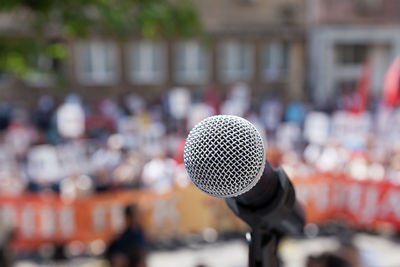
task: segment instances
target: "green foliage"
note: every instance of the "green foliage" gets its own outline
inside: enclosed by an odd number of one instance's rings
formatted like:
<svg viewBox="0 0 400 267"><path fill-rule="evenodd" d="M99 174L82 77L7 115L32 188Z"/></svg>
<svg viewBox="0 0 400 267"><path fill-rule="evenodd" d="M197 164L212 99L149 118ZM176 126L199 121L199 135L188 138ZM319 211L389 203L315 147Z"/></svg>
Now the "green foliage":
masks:
<svg viewBox="0 0 400 267"><path fill-rule="evenodd" d="M134 35L140 35L146 38L192 37L201 33L201 24L195 6L191 0L0 0L0 14L5 13L22 11L33 15L30 24L32 28L32 35L17 38L4 36L0 38L0 72L8 72L22 77L28 72L33 71L35 67L29 62L33 55L46 55L54 59L63 59L67 57L66 41L77 38L83 38L92 33L104 34L122 40ZM56 26L60 31L59 36L50 41L48 37L49 26Z"/></svg>

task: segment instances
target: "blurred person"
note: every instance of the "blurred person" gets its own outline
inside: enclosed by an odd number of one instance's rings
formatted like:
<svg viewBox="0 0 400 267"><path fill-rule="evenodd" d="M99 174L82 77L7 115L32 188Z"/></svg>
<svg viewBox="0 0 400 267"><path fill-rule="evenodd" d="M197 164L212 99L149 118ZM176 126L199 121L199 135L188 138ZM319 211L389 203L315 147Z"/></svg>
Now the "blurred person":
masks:
<svg viewBox="0 0 400 267"><path fill-rule="evenodd" d="M191 129L197 124L204 119L211 116L216 115L214 108L209 105L202 102L198 102L192 104L188 114L186 129Z"/></svg>
<svg viewBox="0 0 400 267"><path fill-rule="evenodd" d="M98 148L92 156L91 161L91 167L94 173L95 188L97 192L103 192L109 190L113 185L113 178L112 174L115 169L120 165L123 160L123 150L122 152L123 144L123 138L118 134L114 134L116 135L112 135L108 138L106 146Z"/></svg>
<svg viewBox="0 0 400 267"><path fill-rule="evenodd" d="M268 142L269 140L265 130L264 125L260 119L260 117L258 113L254 111L249 111L245 118L255 126L262 138L264 145L264 146L268 151Z"/></svg>
<svg viewBox="0 0 400 267"><path fill-rule="evenodd" d="M52 96L46 95L44 95L39 98L37 105L37 108L33 116L33 120L34 120L36 126L45 133L49 131L52 124L52 120L54 111L54 100Z"/></svg>
<svg viewBox="0 0 400 267"><path fill-rule="evenodd" d="M323 148L320 155L316 161L315 164L316 164L316 168L321 172L331 172L338 171L338 166L340 158L339 159L339 154L337 146L334 144L330 143L323 147Z"/></svg>
<svg viewBox="0 0 400 267"><path fill-rule="evenodd" d="M306 140L310 143L321 145L324 145L327 141L330 135L330 131L331 119L329 115L323 112L313 111L308 113L306 117L303 131L303 135Z"/></svg>
<svg viewBox="0 0 400 267"><path fill-rule="evenodd" d="M26 191L27 186L27 182L26 178L20 170L17 164L12 164L6 168L1 168L0 171L0 194L5 195L19 195Z"/></svg>
<svg viewBox="0 0 400 267"><path fill-rule="evenodd" d="M84 175L76 174L69 177L63 179L60 183L60 191L61 197L65 200L73 200L77 198L82 197L89 196L93 191L93 187L94 187L92 179L88 176Z"/></svg>
<svg viewBox="0 0 400 267"><path fill-rule="evenodd" d="M345 116L345 121L347 129L346 130L342 140L344 146L345 146L352 150L357 151L364 150L366 147L369 135L372 129L372 118L368 112L355 114L353 113L347 112L343 115Z"/></svg>
<svg viewBox="0 0 400 267"><path fill-rule="evenodd" d="M132 115L126 115L128 116L123 116L117 119L117 130L118 134L120 134L124 140L124 148L128 150L138 150L139 145L140 145L139 141L138 132L139 124L138 120L138 116Z"/></svg>
<svg viewBox="0 0 400 267"><path fill-rule="evenodd" d="M305 177L309 177L312 172L311 168L302 161L299 154L293 149L286 149L284 154L283 154L281 166L285 171L289 177L298 177L302 178Z"/></svg>
<svg viewBox="0 0 400 267"><path fill-rule="evenodd" d="M55 146L45 144L32 147L29 151L27 157L27 164L26 168L29 179L29 185L31 190L36 191L40 191L44 189L56 189L57 185L64 174L62 170Z"/></svg>
<svg viewBox="0 0 400 267"><path fill-rule="evenodd" d="M4 141L9 153L16 157L18 161L24 160L29 149L34 143L38 143L40 139L40 135L36 128L28 124L28 122L21 118L19 118L11 122L6 132L4 137Z"/></svg>
<svg viewBox="0 0 400 267"><path fill-rule="evenodd" d="M175 137L175 144L174 142L171 146L171 142L169 140L167 141L168 147L168 148L167 152L171 155L172 155L177 164L180 165L184 164L184 148L186 141L186 137L182 137L181 134L178 133Z"/></svg>
<svg viewBox="0 0 400 267"><path fill-rule="evenodd" d="M64 175L74 175L78 173L85 174L91 172L90 159L87 153L89 142L87 139L74 139L62 144L56 146L57 154L61 167L63 171Z"/></svg>
<svg viewBox="0 0 400 267"><path fill-rule="evenodd" d="M9 267L14 266L14 254L11 245L12 240L14 239L15 233L14 228L13 230L12 226L7 223L7 218L5 218L5 216L4 212L1 212L0 215L0 266L3 267Z"/></svg>
<svg viewBox="0 0 400 267"><path fill-rule="evenodd" d="M0 103L0 131L3 131L7 129L11 121L12 114L12 110L11 106L7 103L2 102L4 103Z"/></svg>
<svg viewBox="0 0 400 267"><path fill-rule="evenodd" d="M149 120L145 122L140 123L138 129L138 147L142 153L150 157L156 156L160 149L163 145L164 139L166 132L166 127L164 123L160 120L156 120L149 116Z"/></svg>
<svg viewBox="0 0 400 267"><path fill-rule="evenodd" d="M106 98L99 102L98 107L98 108L100 115L110 118L115 119L120 115L120 112L117 104L114 100Z"/></svg>
<svg viewBox="0 0 400 267"><path fill-rule="evenodd" d="M85 122L86 132L89 137L95 138L98 140L105 141L110 135L116 131L116 121L118 117L119 113L118 109L112 101L106 99L101 101L97 104L93 113L89 113L87 117Z"/></svg>
<svg viewBox="0 0 400 267"><path fill-rule="evenodd" d="M369 171L367 162L365 158L361 156L357 156L359 157L353 157L350 161L348 165L348 171L350 175L353 179L360 180L366 180L368 177L368 171Z"/></svg>
<svg viewBox="0 0 400 267"><path fill-rule="evenodd" d="M188 111L190 107L191 101L191 97L189 92L186 88L176 87L178 88L174 88L168 93L167 97L166 106L167 111L171 117L178 121L182 121L187 117Z"/></svg>
<svg viewBox="0 0 400 267"><path fill-rule="evenodd" d="M143 111L145 109L146 105L146 104L144 100L141 96L137 94L131 93L124 97L124 105L127 109L128 110L130 115L133 115Z"/></svg>
<svg viewBox="0 0 400 267"><path fill-rule="evenodd" d="M216 114L220 114L221 102L220 96L217 89L214 85L207 85L205 91L203 98L203 101L204 103L212 108L213 108L213 113Z"/></svg>
<svg viewBox="0 0 400 267"><path fill-rule="evenodd" d="M158 193L163 193L167 192L173 188L175 181L176 162L171 158L167 157L166 153L161 150L158 154L149 161L144 167L142 177L142 183L146 189L154 191Z"/></svg>
<svg viewBox="0 0 400 267"><path fill-rule="evenodd" d="M278 97L273 97L273 98L265 100L261 105L260 112L260 116L261 122L263 123L265 130L266 128L268 138L275 139L275 133L282 119L283 106L281 101Z"/></svg>
<svg viewBox="0 0 400 267"><path fill-rule="evenodd" d="M145 161L143 154L136 152L132 151L127 153L124 159L121 163L115 170L112 175L113 175L113 181L117 186L121 186L124 188L139 188L140 184L140 180L143 168Z"/></svg>
<svg viewBox="0 0 400 267"><path fill-rule="evenodd" d="M146 262L145 264L147 249L147 244L146 237L144 231L141 226L140 221L140 213L137 206L133 205L130 205L125 208L124 212L125 220L125 228L121 234L109 244L106 253L106 257L110 263L111 266L116 267L146 267Z"/></svg>
<svg viewBox="0 0 400 267"><path fill-rule="evenodd" d="M112 188L113 184L112 179L111 172L109 169L102 167L97 167L93 175L93 179L95 187L95 191L98 193L106 192L110 190Z"/></svg>
<svg viewBox="0 0 400 267"><path fill-rule="evenodd" d="M357 267L370 266L368 265L364 265L361 254L359 250L353 243L350 237L348 235L347 237L341 236L344 233L339 233L338 237L341 244L339 248L331 252L326 252L318 256L309 256L307 260L306 266L309 267Z"/></svg>
<svg viewBox="0 0 400 267"><path fill-rule="evenodd" d="M346 86L348 87L343 88L341 97L340 97L338 105L339 109L340 109L353 112L360 109L362 100L356 90L355 92L351 86Z"/></svg>
<svg viewBox="0 0 400 267"><path fill-rule="evenodd" d="M286 110L285 117L286 121L289 122L294 123L298 125L302 125L303 124L306 113L306 110L304 104L300 102L294 101L288 105L288 106Z"/></svg>
<svg viewBox="0 0 400 267"><path fill-rule="evenodd" d="M105 147L101 147L95 151L95 152L92 156L91 162L94 169L101 168L112 170L118 166L122 160L122 151L121 151L123 144L123 140L121 140L121 136L117 135L111 135L108 139Z"/></svg>
<svg viewBox="0 0 400 267"><path fill-rule="evenodd" d="M244 117L247 112L248 112L250 107L251 101L250 96L251 98L250 88L244 83L235 83L228 94L227 98L224 102L221 107L221 114L232 115L241 116L239 117Z"/></svg>
<svg viewBox="0 0 400 267"><path fill-rule="evenodd" d="M85 115L83 107L79 95L72 94L67 97L62 105L58 107L57 112L57 127L59 134L65 138L76 138L80 137L84 134L85 128Z"/></svg>
<svg viewBox="0 0 400 267"><path fill-rule="evenodd" d="M178 187L183 188L190 186L191 182L187 172L184 164L181 164L177 165L175 173L175 182Z"/></svg>
<svg viewBox="0 0 400 267"><path fill-rule="evenodd" d="M297 150L299 147L301 139L301 129L298 124L296 124L292 122L286 122L281 124L280 124L277 129L277 137L276 135L277 146L283 151L294 149Z"/></svg>

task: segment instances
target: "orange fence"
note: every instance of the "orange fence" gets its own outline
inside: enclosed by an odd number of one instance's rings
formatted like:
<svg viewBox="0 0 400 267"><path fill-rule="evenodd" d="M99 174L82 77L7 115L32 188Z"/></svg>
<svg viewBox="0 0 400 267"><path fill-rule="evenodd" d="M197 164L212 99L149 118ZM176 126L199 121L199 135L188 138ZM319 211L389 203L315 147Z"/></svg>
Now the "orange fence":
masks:
<svg viewBox="0 0 400 267"><path fill-rule="evenodd" d="M44 243L67 242L78 240L84 242L100 239L107 241L123 228L123 210L125 205L137 203L142 211L144 227L151 240L156 241L175 238L194 233L201 233L205 228L210 227L222 232L227 231L242 231L246 226L233 215L223 200L210 197L193 187L182 189L177 189L162 195L141 191L126 191L115 193L103 194L77 200L70 202L66 202L56 196L28 195L12 197L0 196L0 207L3 217L17 229L16 247L21 249L32 248Z"/></svg>
<svg viewBox="0 0 400 267"><path fill-rule="evenodd" d="M322 223L332 219L342 219L348 223L358 228L364 228L375 229L383 225L391 225L392 227L400 230L400 186L384 181L375 182L371 181L358 181L344 176L336 175L320 175L313 177L309 177L305 179L293 179L295 186L298 200L302 203L306 210L307 218L308 222Z"/></svg>
<svg viewBox="0 0 400 267"><path fill-rule="evenodd" d="M107 241L123 228L123 207L128 204L137 203L143 212L143 224L147 233L151 240L156 241L178 238L191 233L199 233L207 227L213 228L220 232L231 231L242 231L247 228L240 220L233 215L222 199L210 197L193 187L183 189L176 189L166 194L162 195L141 191L127 191L97 195L69 202L64 201L56 196L41 195L5 196L0 196L0 208L3 220L8 220L17 230L16 246L20 248L32 248L44 243L77 241L87 242L98 239ZM341 176L320 175L303 179L299 178L293 179L296 189L297 197L305 208L308 222L322 223L331 219L343 219L357 227L377 228L381 223L390 224L400 230L400 186L396 186L386 182L360 182Z"/></svg>

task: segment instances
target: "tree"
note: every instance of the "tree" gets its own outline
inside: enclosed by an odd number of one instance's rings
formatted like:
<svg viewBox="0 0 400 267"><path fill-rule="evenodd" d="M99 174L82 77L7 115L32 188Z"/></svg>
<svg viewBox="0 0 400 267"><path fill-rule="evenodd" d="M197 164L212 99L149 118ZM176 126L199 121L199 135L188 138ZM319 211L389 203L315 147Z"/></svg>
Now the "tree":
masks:
<svg viewBox="0 0 400 267"><path fill-rule="evenodd" d="M66 43L70 40L84 37L91 33L105 34L121 41L133 35L140 35L146 38L175 37L191 37L201 32L201 24L195 6L191 0L0 0L0 16L6 14L13 14L16 19L16 24L27 30L1 34L0 41L0 72L7 73L23 77L36 69L34 62L39 56L44 55L58 61L65 59L67 55ZM24 18L22 23L17 18Z"/></svg>

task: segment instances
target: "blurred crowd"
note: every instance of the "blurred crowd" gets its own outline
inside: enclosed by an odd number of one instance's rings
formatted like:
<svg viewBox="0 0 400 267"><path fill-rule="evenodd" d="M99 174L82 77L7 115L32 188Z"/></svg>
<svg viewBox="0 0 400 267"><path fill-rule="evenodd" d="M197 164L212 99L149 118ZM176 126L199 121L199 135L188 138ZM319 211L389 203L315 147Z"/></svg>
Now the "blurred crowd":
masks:
<svg viewBox="0 0 400 267"><path fill-rule="evenodd" d="M305 177L315 172L335 172L346 173L355 179L388 179L395 183L399 182L400 160L400 123L400 112L379 105L372 111L354 111L344 105L349 102L347 98L339 99L336 107L325 110L317 110L310 103L295 102L285 103L277 97L270 95L252 102L251 89L245 84L239 83L232 86L225 96L221 97L217 89L211 86L205 88L202 95L194 94L185 88L172 88L159 102L148 103L140 96L133 93L125 96L121 100L105 99L97 103L86 103L79 95L71 94L61 103L56 104L54 99L47 95L41 96L35 108L28 108L19 102L0 103L0 190L2 194L20 194L26 192L55 192L68 199L111 190L138 188L163 193L176 186L184 187L189 184L183 163L183 150L186 135L193 126L206 117L218 114L229 114L244 117L256 125L264 137L269 159L275 165L282 164L289 175Z"/></svg>

